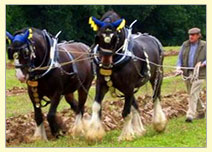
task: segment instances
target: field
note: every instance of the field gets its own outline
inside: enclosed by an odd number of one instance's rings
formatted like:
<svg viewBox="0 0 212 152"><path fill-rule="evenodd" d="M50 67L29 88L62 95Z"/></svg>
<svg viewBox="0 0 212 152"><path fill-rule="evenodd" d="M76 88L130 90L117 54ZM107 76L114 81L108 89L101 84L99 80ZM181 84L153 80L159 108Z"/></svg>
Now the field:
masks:
<svg viewBox="0 0 212 152"><path fill-rule="evenodd" d="M119 112L122 110L123 103L124 102L117 98L112 98L108 93L103 101L104 110L108 112L103 112L103 118L105 126L106 126L107 134L101 142L89 144L86 140L81 138L77 139L73 139L72 137L67 135L58 139L59 140L50 139L49 142L38 141L34 142L28 142L28 138L33 134L33 130L34 122L32 118L33 116L33 110L31 102L26 93L26 84L22 84L15 78L15 70L7 60L6 81L6 118L7 126L6 133L7 137L6 142L7 146L12 147L206 147L206 119L196 120L192 124L185 123L185 114L187 106L187 97L185 85L180 77L172 77L174 69L169 68L165 68L165 77L162 86L162 104L164 108L164 111L169 119L167 129L164 133L160 133L155 132L150 124L152 111L152 105L150 98L152 93L149 83L140 89L136 96L139 102L143 122L144 122L147 132L144 136L131 141L127 141L119 143L117 139L121 131L123 119L122 121L116 123L111 121L113 117L117 120L121 119ZM164 61L164 65L170 65L175 66L177 59L176 54L180 47L165 47L165 54L167 54ZM73 124L74 113L70 111L68 105L63 98L58 108L58 112L65 118L67 118L67 124ZM89 93L91 96L86 103L86 113L89 115L91 111L91 107L93 100L95 89L93 85ZM205 101L205 88L201 95L201 96ZM48 106L42 110L46 113L48 110ZM20 127L19 133L16 128L14 127ZM27 139L23 138L25 136L29 136ZM14 130L16 131L14 136Z"/></svg>

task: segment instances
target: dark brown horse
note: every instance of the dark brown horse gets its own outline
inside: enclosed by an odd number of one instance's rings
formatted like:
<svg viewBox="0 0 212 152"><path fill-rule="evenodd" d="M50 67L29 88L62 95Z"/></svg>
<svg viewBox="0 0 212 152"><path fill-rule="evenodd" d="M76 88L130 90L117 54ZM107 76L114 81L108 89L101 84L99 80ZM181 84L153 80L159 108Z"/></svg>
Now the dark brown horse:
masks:
<svg viewBox="0 0 212 152"><path fill-rule="evenodd" d="M134 94L136 88L143 86L146 82L150 81L153 89L154 114L153 119L154 128L158 131L162 131L165 129L167 121L160 104L160 98L161 86L163 75L163 69L152 64L149 64L153 62L162 66L163 58L163 53L161 44L156 38L147 34L131 34L131 29L125 28L125 20L120 18L118 14L112 11L109 11L103 15L100 21L94 17L90 17L89 22L94 31L97 31L93 52L99 54L99 57L95 57L95 62L97 65L97 73L96 92L95 101L92 108L93 111L91 120L88 125L86 137L91 140L101 139L105 133L101 123L101 103L108 90L115 94L114 90L117 89L124 94L125 102L122 115L125 121L125 123L121 134L118 140L130 140L135 137L143 135L145 131L138 111L138 106Z"/></svg>
<svg viewBox="0 0 212 152"><path fill-rule="evenodd" d="M43 117L41 109L43 106L41 101L43 100L47 102L46 104L50 103L50 108L47 117L51 130L52 135L56 137L60 136L60 124L56 120L56 110L62 96L65 96L65 98L77 115L73 132L80 133L82 125L81 122L84 110L84 105L87 98L87 94L92 82L93 78L92 68L89 53L89 47L82 43L63 43L57 44L57 39L49 34L44 30L42 31L35 28L27 28L16 32L14 36L7 32L7 38L11 43L8 48L8 56L10 60L14 60L16 71L16 75L20 81L27 83L29 96L33 104L35 115L35 119L37 126L34 135L35 139L47 139L43 123ZM78 103L74 100L73 92L78 91Z"/></svg>

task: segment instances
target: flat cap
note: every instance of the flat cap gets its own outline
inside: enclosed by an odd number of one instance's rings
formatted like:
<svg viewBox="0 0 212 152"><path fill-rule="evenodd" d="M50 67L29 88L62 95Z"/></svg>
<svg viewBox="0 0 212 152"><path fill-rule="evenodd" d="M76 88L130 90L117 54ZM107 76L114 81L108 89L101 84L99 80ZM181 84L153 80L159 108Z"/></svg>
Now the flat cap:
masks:
<svg viewBox="0 0 212 152"><path fill-rule="evenodd" d="M193 27L195 28L192 28L188 30L188 34L197 34L201 33L201 30L199 28Z"/></svg>

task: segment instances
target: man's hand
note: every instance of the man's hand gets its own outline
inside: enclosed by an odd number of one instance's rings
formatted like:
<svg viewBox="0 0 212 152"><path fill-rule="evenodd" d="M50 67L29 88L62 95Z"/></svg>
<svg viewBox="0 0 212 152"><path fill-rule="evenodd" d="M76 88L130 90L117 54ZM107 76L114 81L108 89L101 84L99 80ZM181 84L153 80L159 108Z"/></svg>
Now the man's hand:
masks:
<svg viewBox="0 0 212 152"><path fill-rule="evenodd" d="M206 63L203 63L199 66L202 67L206 67Z"/></svg>
<svg viewBox="0 0 212 152"><path fill-rule="evenodd" d="M183 73L183 72L180 67L177 67L175 71L175 76L182 75Z"/></svg>

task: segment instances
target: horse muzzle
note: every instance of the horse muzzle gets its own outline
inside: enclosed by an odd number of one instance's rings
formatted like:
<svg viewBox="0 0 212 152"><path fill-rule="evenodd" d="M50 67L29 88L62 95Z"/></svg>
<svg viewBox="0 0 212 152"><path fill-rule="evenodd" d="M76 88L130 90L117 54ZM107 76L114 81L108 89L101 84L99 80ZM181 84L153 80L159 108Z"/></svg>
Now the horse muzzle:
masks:
<svg viewBox="0 0 212 152"><path fill-rule="evenodd" d="M101 57L101 61L100 66L102 66L102 67L107 69L112 68L113 64L113 56L111 55L109 56L103 56Z"/></svg>
<svg viewBox="0 0 212 152"><path fill-rule="evenodd" d="M26 82L26 78L22 71L20 70L22 69L16 68L16 76L21 83L22 83Z"/></svg>

